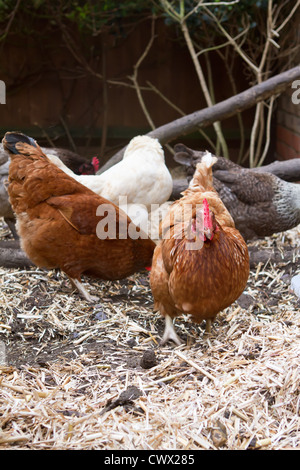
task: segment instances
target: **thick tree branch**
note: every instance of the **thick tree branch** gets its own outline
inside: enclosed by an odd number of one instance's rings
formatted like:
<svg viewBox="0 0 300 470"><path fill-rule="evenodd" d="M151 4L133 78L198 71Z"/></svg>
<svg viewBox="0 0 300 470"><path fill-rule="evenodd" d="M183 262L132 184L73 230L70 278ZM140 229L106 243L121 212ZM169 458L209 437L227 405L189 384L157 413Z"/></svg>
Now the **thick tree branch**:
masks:
<svg viewBox="0 0 300 470"><path fill-rule="evenodd" d="M282 253L279 249L276 248L268 250L261 250L256 247L248 247L249 254L250 260L250 268L254 268L260 263L264 265L268 262L275 264L294 262L298 260L299 252L297 248L287 246Z"/></svg>
<svg viewBox="0 0 300 470"><path fill-rule="evenodd" d="M279 264L280 263L284 263L293 262L298 256L298 250L292 247L288 247L284 250L284 254L279 249L261 250L255 247L248 247L250 258L250 267L254 268L260 263L264 264L268 262ZM17 248L4 248L0 247L0 266L8 269L27 268L34 266L32 262L27 258L25 254L21 249Z"/></svg>
<svg viewBox="0 0 300 470"><path fill-rule="evenodd" d="M157 138L160 142L163 145L181 136L189 134L197 130L198 127L206 127L219 120L223 120L252 107L257 103L270 97L281 93L290 86L293 81L300 78L300 65L274 76L261 83L225 100L214 105L195 112L164 125L148 133L149 137ZM118 152L100 169L100 174L121 160L125 149L125 147Z"/></svg>
<svg viewBox="0 0 300 470"><path fill-rule="evenodd" d="M252 171L259 172L269 172L286 181L293 182L300 182L300 158L296 158L283 161L275 161L267 165L261 166L262 167L253 168Z"/></svg>

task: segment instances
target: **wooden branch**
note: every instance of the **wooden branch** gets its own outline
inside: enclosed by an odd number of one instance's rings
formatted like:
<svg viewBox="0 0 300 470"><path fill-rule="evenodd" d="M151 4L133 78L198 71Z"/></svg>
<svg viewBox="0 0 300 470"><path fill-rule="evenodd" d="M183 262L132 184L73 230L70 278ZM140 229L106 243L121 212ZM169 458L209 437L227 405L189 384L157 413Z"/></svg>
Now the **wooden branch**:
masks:
<svg viewBox="0 0 300 470"><path fill-rule="evenodd" d="M259 172L259 173L268 172L273 174L282 179L286 181L293 182L300 182L300 158L296 158L283 161L275 161L270 164L255 168L252 168L252 171Z"/></svg>
<svg viewBox="0 0 300 470"><path fill-rule="evenodd" d="M251 107L257 103L283 91L296 79L300 77L300 65L273 77L240 93L221 102L215 105L196 112L179 119L160 127L155 130L148 133L149 136L157 138L163 144L172 140L179 136L188 134L196 130L198 126L205 127L210 125L217 120L223 120Z"/></svg>
<svg viewBox="0 0 300 470"><path fill-rule="evenodd" d="M198 127L206 127L217 121L223 120L252 107L257 103L277 94L281 93L290 86L293 81L300 78L300 65L274 76L261 83L225 100L214 105L195 112L164 125L148 133L148 136L158 139L162 145L163 145L183 135L189 134L197 130ZM118 152L100 169L99 173L103 172L122 159L125 147Z"/></svg>
<svg viewBox="0 0 300 470"><path fill-rule="evenodd" d="M20 249L20 244L19 240L0 240L0 250L1 248L5 249L10 248L16 249Z"/></svg>
<svg viewBox="0 0 300 470"><path fill-rule="evenodd" d="M248 247L250 259L250 268L253 268L260 263L264 264L269 261L276 264L292 262L295 260L297 261L299 256L298 249L294 249L291 247L286 247L283 253L279 249L260 250L256 247ZM20 248L12 247L5 247L5 244L10 244L10 242L1 242L0 251L0 266L11 269L22 268L28 268L34 266L34 265Z"/></svg>
<svg viewBox="0 0 300 470"><path fill-rule="evenodd" d="M170 200L174 201L178 200L181 196L181 192L188 188L188 183L187 179L175 179L177 180L173 180L173 189L170 198Z"/></svg>
<svg viewBox="0 0 300 470"><path fill-rule="evenodd" d="M19 248L6 248L0 247L0 266L7 268L27 268L35 265L27 258L27 257L23 251Z"/></svg>
<svg viewBox="0 0 300 470"><path fill-rule="evenodd" d="M266 264L268 261L274 264L287 263L295 261L297 264L299 256L299 252L298 248L286 247L283 253L277 248L268 250L260 250L255 247L248 247L249 254L250 260L250 268L253 268L259 264L259 263Z"/></svg>

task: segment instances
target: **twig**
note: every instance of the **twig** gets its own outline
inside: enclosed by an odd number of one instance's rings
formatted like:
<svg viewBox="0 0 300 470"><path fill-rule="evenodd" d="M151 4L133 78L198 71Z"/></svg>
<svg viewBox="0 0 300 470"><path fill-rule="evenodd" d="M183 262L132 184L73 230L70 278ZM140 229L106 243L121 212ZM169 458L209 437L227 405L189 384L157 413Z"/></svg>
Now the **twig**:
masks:
<svg viewBox="0 0 300 470"><path fill-rule="evenodd" d="M181 23L181 29L183 34L195 68L206 102L208 106L213 106L213 101L210 94L204 75L202 68L198 59L187 25L184 19ZM215 131L222 148L222 154L224 158L229 158L228 148L222 131L220 122L216 120L213 124Z"/></svg>
<svg viewBox="0 0 300 470"><path fill-rule="evenodd" d="M279 27L275 30L277 34L281 31L290 20L296 11L300 4L300 0L297 0L297 2L290 12L286 17L285 19Z"/></svg>
<svg viewBox="0 0 300 470"><path fill-rule="evenodd" d="M261 166L263 163L266 157L269 147L271 139L271 128L272 112L275 99L276 101L277 95L275 95L270 98L270 102L268 108L268 113L266 125L266 134L264 150L263 151L260 159L258 162L256 161L254 166Z"/></svg>
<svg viewBox="0 0 300 470"><path fill-rule="evenodd" d="M66 122L62 116L59 117L60 121L66 133L71 146L74 152L77 152L77 149L75 144L68 127Z"/></svg>
<svg viewBox="0 0 300 470"><path fill-rule="evenodd" d="M147 83L151 89L152 90L162 99L171 107L176 111L182 116L186 116L186 114L177 106L172 102L162 93L161 93L159 89L154 86L151 82L147 81ZM201 135L208 143L213 150L215 151L215 145L214 143L206 133L199 126L198 131Z"/></svg>
<svg viewBox="0 0 300 470"><path fill-rule="evenodd" d="M200 372L202 374L209 378L211 380L217 385L217 381L215 377L208 372L193 361L188 358L182 353L179 351L175 349L174 348L174 353L178 356L183 360Z"/></svg>
<svg viewBox="0 0 300 470"><path fill-rule="evenodd" d="M235 39L231 36L221 24L217 17L216 16L212 11L205 7L204 8L206 13L213 19L220 30L237 52L243 59L254 72L258 73L259 71L258 67L257 67L243 51L237 43Z"/></svg>
<svg viewBox="0 0 300 470"><path fill-rule="evenodd" d="M11 27L13 21L15 17L22 0L17 0L17 2L14 8L10 14L9 17L4 33L1 35L0 40L0 41L4 39L8 34Z"/></svg>
<svg viewBox="0 0 300 470"><path fill-rule="evenodd" d="M100 155L103 155L105 150L107 138L108 124L108 101L107 78L107 70L106 63L107 59L106 54L106 49L105 38L103 35L102 40L102 78L103 76L102 85L103 110L102 131L100 151Z"/></svg>
<svg viewBox="0 0 300 470"><path fill-rule="evenodd" d="M155 17L152 18L151 31L151 36L149 41L144 51L137 62L134 67L134 72L132 76L130 77L133 82L138 98L139 102L149 124L152 129L155 129L155 125L148 111L144 100L141 91L141 89L138 82L138 71L141 64L146 57L153 44L154 39L155 37L154 33L155 27Z"/></svg>

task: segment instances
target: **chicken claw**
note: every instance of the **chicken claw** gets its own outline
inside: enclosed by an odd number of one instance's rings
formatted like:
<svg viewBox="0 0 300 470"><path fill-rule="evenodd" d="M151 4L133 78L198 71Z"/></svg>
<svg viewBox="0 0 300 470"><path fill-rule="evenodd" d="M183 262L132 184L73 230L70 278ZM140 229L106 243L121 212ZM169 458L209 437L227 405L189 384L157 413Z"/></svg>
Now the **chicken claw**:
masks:
<svg viewBox="0 0 300 470"><path fill-rule="evenodd" d="M163 336L161 343L161 345L164 345L167 341L171 340L173 341L179 346L183 344L183 342L178 336L175 331L173 322L172 318L168 315L166 315L165 318L165 328Z"/></svg>

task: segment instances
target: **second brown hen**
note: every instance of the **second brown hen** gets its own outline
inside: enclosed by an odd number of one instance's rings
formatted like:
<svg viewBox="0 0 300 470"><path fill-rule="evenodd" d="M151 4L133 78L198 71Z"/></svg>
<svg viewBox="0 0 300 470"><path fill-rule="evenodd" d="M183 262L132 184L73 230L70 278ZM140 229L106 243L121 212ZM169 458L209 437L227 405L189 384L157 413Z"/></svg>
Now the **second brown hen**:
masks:
<svg viewBox="0 0 300 470"><path fill-rule="evenodd" d="M116 206L79 183L50 162L35 141L31 138L19 133L6 133L3 142L5 150L9 152L11 161L9 169L9 184L8 189L10 201L17 218L17 228L23 249L32 262L38 266L50 269L59 268L67 274L73 284L88 301L94 300L81 284L81 275L84 274L105 280L115 280L124 278L150 265L155 246L154 242L135 226L127 215Z"/></svg>

